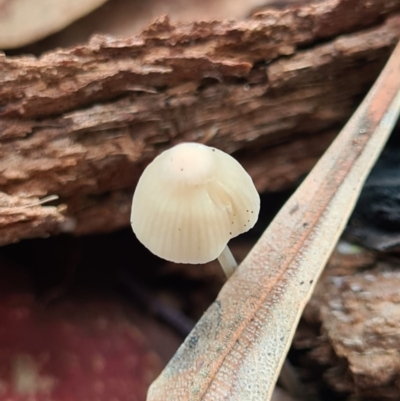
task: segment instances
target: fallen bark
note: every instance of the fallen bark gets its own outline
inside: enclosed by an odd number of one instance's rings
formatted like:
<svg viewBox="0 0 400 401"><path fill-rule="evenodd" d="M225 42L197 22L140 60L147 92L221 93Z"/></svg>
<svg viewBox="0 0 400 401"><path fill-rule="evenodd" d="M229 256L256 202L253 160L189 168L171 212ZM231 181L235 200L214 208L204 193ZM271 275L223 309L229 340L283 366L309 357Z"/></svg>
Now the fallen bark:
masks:
<svg viewBox="0 0 400 401"><path fill-rule="evenodd" d="M19 197L15 196L10 196L0 192L0 245L14 242L22 238L44 237L54 233L60 232L60 228L66 223L66 217L62 214L63 210L63 206L53 207L45 207L41 206L37 199Z"/></svg>
<svg viewBox="0 0 400 401"><path fill-rule="evenodd" d="M305 346L311 349L307 357L317 363L323 372L324 382L337 392L357 394L361 399L397 400L400 389L400 298L399 294L400 276L398 269L398 261L390 262L377 262L369 252L345 249L340 253L344 246L339 246L339 251L333 256L316 288L315 292L302 317L308 324L321 326L319 332L313 337L308 330L306 337L300 327L294 346L300 348Z"/></svg>
<svg viewBox="0 0 400 401"><path fill-rule="evenodd" d="M0 191L18 199L57 194L65 211L58 211L56 222L49 227L41 222L30 223L23 216L16 224L25 226L20 230L14 225L12 234L4 235L0 224L0 243L4 244L42 233L66 231L80 234L112 230L127 225L133 188L145 164L161 151L179 141L200 141L237 154L255 178L259 190L276 190L291 184L310 169L329 144L335 132L347 119L377 76L400 34L400 5L397 1L379 0L368 6L354 0L328 0L314 5L304 5L283 10L265 10L242 22L206 22L172 26L167 19L160 20L138 36L123 40L96 36L90 43L68 50L57 50L38 59L32 57L0 58ZM28 234L34 226L38 234Z"/></svg>

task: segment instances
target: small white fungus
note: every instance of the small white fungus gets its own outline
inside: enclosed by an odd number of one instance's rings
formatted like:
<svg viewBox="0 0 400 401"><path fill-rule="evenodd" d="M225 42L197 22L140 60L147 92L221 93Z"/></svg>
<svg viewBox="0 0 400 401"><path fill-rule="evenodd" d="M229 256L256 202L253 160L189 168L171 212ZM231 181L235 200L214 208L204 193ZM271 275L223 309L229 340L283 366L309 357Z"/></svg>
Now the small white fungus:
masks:
<svg viewBox="0 0 400 401"><path fill-rule="evenodd" d="M260 207L260 199L251 177L233 157L217 149L196 143L182 143L160 154L145 169L138 183L132 202L131 223L133 230L140 242L156 255L167 260L179 263L206 263L219 257L230 239L252 228L258 219Z"/></svg>

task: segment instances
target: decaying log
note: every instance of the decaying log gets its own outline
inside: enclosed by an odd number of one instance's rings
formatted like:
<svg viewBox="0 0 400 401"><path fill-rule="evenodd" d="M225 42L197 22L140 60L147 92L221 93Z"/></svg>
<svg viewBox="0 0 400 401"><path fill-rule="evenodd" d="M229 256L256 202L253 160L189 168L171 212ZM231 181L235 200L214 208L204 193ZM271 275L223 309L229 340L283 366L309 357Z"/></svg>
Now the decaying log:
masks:
<svg viewBox="0 0 400 401"><path fill-rule="evenodd" d="M4 193L0 193L0 243L5 244L13 242L20 238L24 238L43 237L61 230L62 224L66 224L66 219L62 214L63 210L63 206L54 207L42 207L37 200L14 196L9 196Z"/></svg>
<svg viewBox="0 0 400 401"><path fill-rule="evenodd" d="M400 275L397 262L376 261L373 255L362 250L340 253L343 244L332 258L318 284L314 294L303 316L304 322L321 325L320 332L315 336L311 336L309 331L305 337L300 329L297 335L296 347L310 347L309 357L323 367L325 383L337 392L357 394L360 398L397 400L400 390L400 297L399 293Z"/></svg>
<svg viewBox="0 0 400 401"><path fill-rule="evenodd" d="M357 105L378 74L400 34L400 2L392 0L378 0L368 4L357 0L327 0L313 5L303 5L281 10L261 10L251 18L240 22L202 22L172 26L165 17L152 25L140 35L125 40L97 36L87 44L66 50L58 50L40 57L0 57L0 192L19 199L55 194L60 197L58 209L42 206L43 214L56 213L55 221L18 219L12 231L3 234L5 226L0 225L0 244L6 244L29 236L64 231L83 233L106 231L127 225L133 188L145 164L161 151L182 140L203 142L237 154L255 178L259 191L283 188L309 170ZM37 234L29 234L34 226Z"/></svg>

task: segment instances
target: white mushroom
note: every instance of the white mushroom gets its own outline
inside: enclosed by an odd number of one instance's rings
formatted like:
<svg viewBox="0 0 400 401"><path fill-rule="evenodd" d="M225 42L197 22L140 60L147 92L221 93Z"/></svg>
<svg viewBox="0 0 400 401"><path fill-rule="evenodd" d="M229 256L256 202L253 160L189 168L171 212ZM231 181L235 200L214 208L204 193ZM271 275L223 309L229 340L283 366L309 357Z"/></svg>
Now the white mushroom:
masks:
<svg viewBox="0 0 400 401"><path fill-rule="evenodd" d="M156 255L167 260L179 263L205 263L218 258L227 276L231 275L237 264L227 246L229 240L252 228L258 219L260 204L260 199L251 177L233 157L217 149L196 143L182 143L160 154L145 169L138 183L132 202L131 223L133 230L140 242Z"/></svg>

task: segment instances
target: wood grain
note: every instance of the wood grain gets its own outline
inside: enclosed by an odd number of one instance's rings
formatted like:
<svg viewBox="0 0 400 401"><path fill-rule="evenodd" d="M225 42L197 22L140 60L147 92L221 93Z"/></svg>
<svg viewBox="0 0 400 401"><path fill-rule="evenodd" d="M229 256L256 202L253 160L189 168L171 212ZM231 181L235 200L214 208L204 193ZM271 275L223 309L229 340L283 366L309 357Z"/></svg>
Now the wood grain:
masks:
<svg viewBox="0 0 400 401"><path fill-rule="evenodd" d="M400 2L392 0L377 0L367 5L357 0L328 0L314 4L303 4L281 10L265 8L244 21L221 21L172 24L166 19L161 19L139 35L123 39L97 36L88 43L69 49L59 49L42 56L0 57L0 192L18 202L34 200L49 195L59 195L56 220L32 220L21 214L12 227L0 225L0 244L15 242L27 237L65 232L80 234L106 232L128 226L130 205L135 185L146 164L162 151L181 141L200 141L236 155L254 177L259 191L274 191L291 186L312 167L346 121L378 75L400 35ZM47 213L45 204L41 213ZM9 212L0 210L5 217Z"/></svg>

